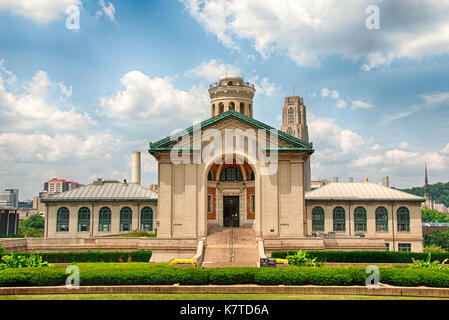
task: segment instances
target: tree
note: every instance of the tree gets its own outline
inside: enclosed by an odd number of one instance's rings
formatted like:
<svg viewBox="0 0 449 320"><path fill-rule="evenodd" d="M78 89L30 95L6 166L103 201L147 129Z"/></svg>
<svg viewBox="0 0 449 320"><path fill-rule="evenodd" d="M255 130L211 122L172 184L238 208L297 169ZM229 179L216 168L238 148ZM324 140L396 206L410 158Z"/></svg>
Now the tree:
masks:
<svg viewBox="0 0 449 320"><path fill-rule="evenodd" d="M423 243L425 247L432 246L438 246L448 251L449 247L449 233L447 229L445 232L443 232L439 230L433 230L431 234L424 234L423 236L424 240Z"/></svg>
<svg viewBox="0 0 449 320"><path fill-rule="evenodd" d="M33 215L27 219L19 222L19 234L21 234L25 237L43 237L44 235L44 230L45 222L44 218L37 214Z"/></svg>
<svg viewBox="0 0 449 320"><path fill-rule="evenodd" d="M431 209L425 208L423 209L422 210L422 222L430 222L445 223L449 223L449 216L445 214L441 213L434 209Z"/></svg>

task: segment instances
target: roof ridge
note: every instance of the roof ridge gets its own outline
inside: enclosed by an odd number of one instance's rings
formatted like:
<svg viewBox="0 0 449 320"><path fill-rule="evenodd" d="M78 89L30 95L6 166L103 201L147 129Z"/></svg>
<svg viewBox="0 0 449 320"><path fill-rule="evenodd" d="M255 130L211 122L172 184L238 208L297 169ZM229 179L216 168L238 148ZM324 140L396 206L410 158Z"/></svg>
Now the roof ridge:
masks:
<svg viewBox="0 0 449 320"><path fill-rule="evenodd" d="M184 131L189 135L193 132L194 128L199 126L202 129L230 117L233 117L246 123L253 126L265 129L271 130L275 130L277 135L286 141L294 145L299 146L303 148L313 152L313 144L287 134L282 131L255 119L247 117L247 116L233 110L229 110L225 112L213 117L206 119L201 122L191 126L184 130L178 132L172 135L166 137L155 142L150 142L149 151L159 148L168 144L172 142L171 137L176 136L185 136L181 134Z"/></svg>

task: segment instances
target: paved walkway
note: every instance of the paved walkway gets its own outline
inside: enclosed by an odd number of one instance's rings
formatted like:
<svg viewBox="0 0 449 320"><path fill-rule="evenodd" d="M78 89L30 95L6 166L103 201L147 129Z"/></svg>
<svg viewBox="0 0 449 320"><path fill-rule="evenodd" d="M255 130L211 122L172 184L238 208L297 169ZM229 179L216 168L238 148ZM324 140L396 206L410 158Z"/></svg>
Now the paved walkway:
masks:
<svg viewBox="0 0 449 320"><path fill-rule="evenodd" d="M209 227L209 230L206 245L205 253L202 266L205 267L256 267L259 260L256 239L254 230L250 227L228 228L224 228L216 226ZM229 246L232 240L233 245Z"/></svg>

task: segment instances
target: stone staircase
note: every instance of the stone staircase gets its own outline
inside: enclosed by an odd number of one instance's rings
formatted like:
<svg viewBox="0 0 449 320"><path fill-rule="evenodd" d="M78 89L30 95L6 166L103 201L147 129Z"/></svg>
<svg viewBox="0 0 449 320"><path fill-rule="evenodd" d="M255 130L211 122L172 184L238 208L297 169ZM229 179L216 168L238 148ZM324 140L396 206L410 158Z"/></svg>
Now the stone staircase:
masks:
<svg viewBox="0 0 449 320"><path fill-rule="evenodd" d="M217 226L210 226L208 232L208 236L206 242L206 247L202 267L256 267L259 259L255 234L252 227L241 227L232 229L233 235L230 229ZM230 249L229 244L232 238L233 242L232 251Z"/></svg>

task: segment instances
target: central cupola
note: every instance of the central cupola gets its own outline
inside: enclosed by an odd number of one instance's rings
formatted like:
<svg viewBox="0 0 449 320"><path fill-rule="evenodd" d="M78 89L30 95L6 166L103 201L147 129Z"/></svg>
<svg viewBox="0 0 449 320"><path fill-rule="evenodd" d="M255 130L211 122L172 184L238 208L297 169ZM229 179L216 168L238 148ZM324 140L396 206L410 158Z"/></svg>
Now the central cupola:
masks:
<svg viewBox="0 0 449 320"><path fill-rule="evenodd" d="M213 117L230 110L238 112L252 118L253 116L253 99L256 89L255 91L254 85L244 81L243 77L236 75L229 75L220 77L219 82L210 85L209 92L211 100L211 117Z"/></svg>

